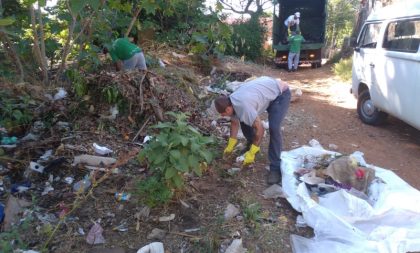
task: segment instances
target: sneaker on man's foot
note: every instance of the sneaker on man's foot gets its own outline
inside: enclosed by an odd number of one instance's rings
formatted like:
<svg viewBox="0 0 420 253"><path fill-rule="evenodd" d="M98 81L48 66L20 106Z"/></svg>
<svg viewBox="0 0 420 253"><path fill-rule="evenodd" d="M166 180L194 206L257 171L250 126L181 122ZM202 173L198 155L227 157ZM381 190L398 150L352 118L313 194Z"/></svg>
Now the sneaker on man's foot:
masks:
<svg viewBox="0 0 420 253"><path fill-rule="evenodd" d="M280 171L276 170L277 171L270 170L268 175L267 178L267 183L270 185L279 183L281 180L281 175Z"/></svg>

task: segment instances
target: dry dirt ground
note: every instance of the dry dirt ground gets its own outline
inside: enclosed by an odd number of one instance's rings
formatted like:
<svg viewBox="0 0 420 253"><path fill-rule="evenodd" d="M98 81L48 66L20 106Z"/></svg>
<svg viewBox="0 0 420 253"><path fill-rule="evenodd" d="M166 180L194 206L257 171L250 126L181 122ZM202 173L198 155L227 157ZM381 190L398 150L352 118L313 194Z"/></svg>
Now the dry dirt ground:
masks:
<svg viewBox="0 0 420 253"><path fill-rule="evenodd" d="M225 172L236 165L219 159L215 161L203 177L191 179L186 188L186 192L176 198L168 206L152 209L149 216L144 219L136 218L135 214L143 208L133 200L128 202L116 202L112 194L118 185L125 185L128 192L132 186L134 177L127 175L116 176L106 181L95 191L94 196L81 206L75 214L76 218L63 225L51 245L50 252L110 252L102 249L119 247L122 251L111 252L136 252L141 247L155 240L163 242L166 253L189 252L218 252L229 245L234 238L241 238L248 252L274 253L291 252L290 235L297 234L307 237L313 237L311 229L295 227L297 214L285 199L265 200L261 196L264 189L268 187L265 182L267 159L267 137L265 137L261 152L254 167L243 170L232 176ZM312 69L308 66L302 66L298 72L288 73L283 70L251 64L242 64L227 60L220 68L232 71L248 72L253 75L268 75L286 80L293 86L302 89L304 95L297 101L292 103L284 123L284 151L308 144L309 140L316 139L328 150L330 144L336 145L338 153L349 154L357 150L363 152L368 163L392 170L414 187L420 190L420 182L416 179L420 169L420 131L415 129L396 119L390 118L385 126L377 127L365 125L359 120L355 109L356 101L349 93L350 85L335 78L328 64L318 69ZM77 232L81 227L86 233L92 225L92 221L99 219L104 230L105 244L92 246L86 243L86 235L82 236ZM223 221L224 211L230 202L239 208L241 215L229 221ZM163 230L164 234L158 239L147 238L155 227ZM168 222L158 222L159 217L175 214L175 219ZM124 229L120 229L120 224L124 224ZM224 147L220 146L220 153Z"/></svg>

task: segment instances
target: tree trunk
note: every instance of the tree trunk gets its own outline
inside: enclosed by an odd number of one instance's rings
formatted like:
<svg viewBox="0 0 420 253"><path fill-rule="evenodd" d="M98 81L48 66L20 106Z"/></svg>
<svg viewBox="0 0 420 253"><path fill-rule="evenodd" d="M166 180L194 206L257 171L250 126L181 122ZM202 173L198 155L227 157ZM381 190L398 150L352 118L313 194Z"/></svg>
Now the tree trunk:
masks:
<svg viewBox="0 0 420 253"><path fill-rule="evenodd" d="M142 7L138 6L135 12L134 16L133 16L128 28L125 34L125 37L129 37L127 36L129 35L134 24L137 19L138 16L141 10L141 8Z"/></svg>
<svg viewBox="0 0 420 253"><path fill-rule="evenodd" d="M43 22L42 17L41 7L39 5L38 10L39 27L40 31L40 38L39 42L40 42L41 55L43 62L44 66L47 68L48 66L46 54L45 43L45 39Z"/></svg>
<svg viewBox="0 0 420 253"><path fill-rule="evenodd" d="M21 84L24 80L24 72L22 64L18 55L13 45L12 40L11 42L7 35L7 34L0 30L0 40L2 41L9 56L15 64L19 72L19 81Z"/></svg>
<svg viewBox="0 0 420 253"><path fill-rule="evenodd" d="M31 23L33 31L34 40L34 50L35 58L38 62L41 68L43 79L44 85L48 80L48 74L46 66L44 64L44 60L42 59L41 48L40 50L39 39L36 24L36 20L35 11L33 5L30 5L30 9Z"/></svg>
<svg viewBox="0 0 420 253"><path fill-rule="evenodd" d="M77 18L77 14L73 14L69 5L69 1L68 3L67 1L68 9L72 17L72 19L71 23L69 27L69 31L67 39L62 53L61 62L59 69L56 75L55 82L57 82L66 67L66 61L70 47L70 43L73 37L74 31L76 24Z"/></svg>

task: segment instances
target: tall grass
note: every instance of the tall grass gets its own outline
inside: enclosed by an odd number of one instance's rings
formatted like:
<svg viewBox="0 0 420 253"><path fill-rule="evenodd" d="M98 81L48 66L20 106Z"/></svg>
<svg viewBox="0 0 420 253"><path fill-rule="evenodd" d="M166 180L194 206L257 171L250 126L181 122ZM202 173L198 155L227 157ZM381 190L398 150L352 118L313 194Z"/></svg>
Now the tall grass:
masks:
<svg viewBox="0 0 420 253"><path fill-rule="evenodd" d="M339 62L334 64L333 66L333 70L336 76L340 77L343 81L347 81L351 80L352 74L352 57L349 58L343 59L342 58Z"/></svg>

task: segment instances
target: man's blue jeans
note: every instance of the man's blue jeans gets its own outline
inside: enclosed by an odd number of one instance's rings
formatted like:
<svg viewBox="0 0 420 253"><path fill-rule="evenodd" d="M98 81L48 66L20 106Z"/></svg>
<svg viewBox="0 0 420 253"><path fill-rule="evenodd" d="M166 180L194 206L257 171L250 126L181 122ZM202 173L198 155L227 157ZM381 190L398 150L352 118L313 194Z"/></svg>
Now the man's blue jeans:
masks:
<svg viewBox="0 0 420 253"><path fill-rule="evenodd" d="M282 138L281 125L290 105L291 93L289 89L287 89L280 95L276 99L272 101L267 109L268 114L270 139L269 146L269 151L270 171L279 171L281 161L280 156L282 149ZM246 138L249 145L251 145L253 141L254 135L254 129L250 126L246 125L241 121L241 128L243 133Z"/></svg>
<svg viewBox="0 0 420 253"><path fill-rule="evenodd" d="M300 52L297 53L289 52L288 57L288 70L293 70L291 69L297 70L299 61L300 53Z"/></svg>

